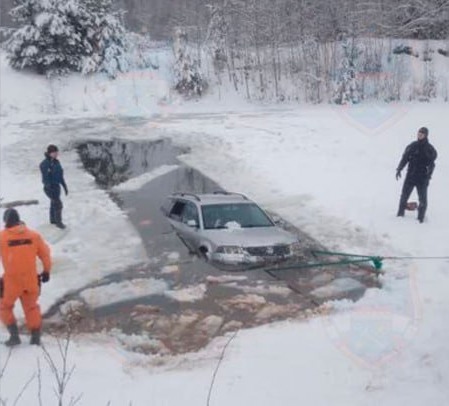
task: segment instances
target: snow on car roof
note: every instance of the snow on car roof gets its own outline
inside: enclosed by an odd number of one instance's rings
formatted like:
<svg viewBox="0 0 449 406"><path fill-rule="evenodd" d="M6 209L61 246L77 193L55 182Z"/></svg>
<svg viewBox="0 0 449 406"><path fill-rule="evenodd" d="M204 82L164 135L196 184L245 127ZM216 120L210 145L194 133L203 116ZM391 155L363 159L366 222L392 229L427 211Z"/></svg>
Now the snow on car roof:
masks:
<svg viewBox="0 0 449 406"><path fill-rule="evenodd" d="M203 195L199 195L199 196L201 200L201 204L209 204L232 203L253 203L252 201L248 199L243 196L236 194L225 194L227 195L219 194L205 194Z"/></svg>
<svg viewBox="0 0 449 406"><path fill-rule="evenodd" d="M198 194L180 193L173 196L176 197L181 197L190 200L195 201L202 205L205 204L210 204L233 203L254 203L243 195L230 193L202 194Z"/></svg>

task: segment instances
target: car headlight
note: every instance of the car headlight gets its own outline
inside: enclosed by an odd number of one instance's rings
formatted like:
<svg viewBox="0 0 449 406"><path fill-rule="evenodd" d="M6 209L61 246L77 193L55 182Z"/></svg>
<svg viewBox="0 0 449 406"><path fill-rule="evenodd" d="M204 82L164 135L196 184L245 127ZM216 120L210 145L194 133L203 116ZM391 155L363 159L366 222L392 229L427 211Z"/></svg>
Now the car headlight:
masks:
<svg viewBox="0 0 449 406"><path fill-rule="evenodd" d="M243 249L242 247L236 246L221 246L216 249L216 253L220 254L233 255L243 255L246 253Z"/></svg>
<svg viewBox="0 0 449 406"><path fill-rule="evenodd" d="M300 242L298 241L290 245L290 251L292 255L298 255L302 253L302 246Z"/></svg>

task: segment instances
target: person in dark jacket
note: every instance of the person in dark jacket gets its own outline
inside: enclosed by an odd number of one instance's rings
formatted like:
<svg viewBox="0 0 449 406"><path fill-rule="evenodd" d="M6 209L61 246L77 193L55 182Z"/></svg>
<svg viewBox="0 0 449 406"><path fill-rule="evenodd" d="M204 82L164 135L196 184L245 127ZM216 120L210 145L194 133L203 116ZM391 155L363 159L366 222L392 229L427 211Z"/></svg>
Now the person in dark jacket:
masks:
<svg viewBox="0 0 449 406"><path fill-rule="evenodd" d="M437 158L437 152L428 140L429 130L425 127L421 127L418 132L418 140L408 145L396 170L396 178L398 181L401 177L401 172L408 164L407 174L404 182L397 216L402 217L404 216L408 200L415 187L417 190L419 200L418 215L418 219L420 223L424 222L428 202L427 195L429 183L435 168L435 161Z"/></svg>
<svg viewBox="0 0 449 406"><path fill-rule="evenodd" d="M58 158L59 151L56 145L49 145L45 154L45 158L40 165L40 170L42 175L42 179L45 194L49 197L51 203L50 206L50 223L53 224L62 229L66 228L62 220L62 213L63 205L61 199L61 185L64 190L66 195L68 195L68 189L64 177L63 169Z"/></svg>

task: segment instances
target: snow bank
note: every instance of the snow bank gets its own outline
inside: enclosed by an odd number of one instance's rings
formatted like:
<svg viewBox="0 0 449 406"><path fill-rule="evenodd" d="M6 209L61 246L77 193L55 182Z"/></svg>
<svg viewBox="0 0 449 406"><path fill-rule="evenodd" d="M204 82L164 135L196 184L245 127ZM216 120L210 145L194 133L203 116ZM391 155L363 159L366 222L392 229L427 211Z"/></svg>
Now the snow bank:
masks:
<svg viewBox="0 0 449 406"><path fill-rule="evenodd" d="M20 115L34 116L57 115L119 115L140 116L165 115L169 113L171 108L177 104L178 97L171 89L171 49L157 48L154 51L154 58L160 69L152 69L133 71L119 75L115 80L109 79L106 75L98 74L87 76L77 74L49 79L43 76L14 70L8 65L5 52L0 51L0 76L3 82L0 88L1 116L13 117Z"/></svg>

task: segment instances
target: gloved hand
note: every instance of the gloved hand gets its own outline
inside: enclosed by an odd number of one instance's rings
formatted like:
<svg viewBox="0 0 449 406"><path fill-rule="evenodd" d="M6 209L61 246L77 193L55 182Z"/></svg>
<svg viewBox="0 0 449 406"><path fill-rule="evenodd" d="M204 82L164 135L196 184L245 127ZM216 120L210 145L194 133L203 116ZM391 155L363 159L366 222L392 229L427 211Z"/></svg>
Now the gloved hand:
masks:
<svg viewBox="0 0 449 406"><path fill-rule="evenodd" d="M68 188L65 184L63 187L65 192L66 197L69 193Z"/></svg>
<svg viewBox="0 0 449 406"><path fill-rule="evenodd" d="M46 283L49 282L50 278L50 276L49 272L44 271L41 275L41 278L40 279L42 283Z"/></svg>
<svg viewBox="0 0 449 406"><path fill-rule="evenodd" d="M396 180L399 180L401 177L401 171L398 169L396 172Z"/></svg>

